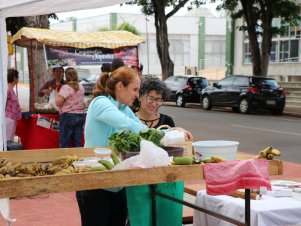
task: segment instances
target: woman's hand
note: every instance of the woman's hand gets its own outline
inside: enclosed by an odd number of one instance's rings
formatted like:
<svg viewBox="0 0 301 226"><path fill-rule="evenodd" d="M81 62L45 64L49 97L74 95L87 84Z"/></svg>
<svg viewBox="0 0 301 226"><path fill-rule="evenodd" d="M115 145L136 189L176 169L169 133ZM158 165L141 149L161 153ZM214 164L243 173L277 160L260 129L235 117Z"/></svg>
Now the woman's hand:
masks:
<svg viewBox="0 0 301 226"><path fill-rule="evenodd" d="M183 132L184 132L185 136L185 140L192 140L193 138L192 134L188 131L180 127L173 127L172 130L177 130Z"/></svg>

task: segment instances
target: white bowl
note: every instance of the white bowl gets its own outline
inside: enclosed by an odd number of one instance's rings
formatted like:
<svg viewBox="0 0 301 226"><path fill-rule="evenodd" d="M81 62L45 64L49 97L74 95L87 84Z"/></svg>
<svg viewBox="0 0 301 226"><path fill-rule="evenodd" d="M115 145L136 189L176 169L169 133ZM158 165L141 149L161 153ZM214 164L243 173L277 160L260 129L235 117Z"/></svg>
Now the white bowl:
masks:
<svg viewBox="0 0 301 226"><path fill-rule="evenodd" d="M237 149L239 144L240 143L236 141L216 140L210 140L206 141L201 141L193 142L192 145L193 145L196 156L202 156L202 158L210 158L213 156L218 156L226 159L227 160L234 160L236 159Z"/></svg>
<svg viewBox="0 0 301 226"><path fill-rule="evenodd" d="M101 159L105 157L110 157L110 155L112 152L110 149L106 148L95 148L94 151L95 157L101 158Z"/></svg>

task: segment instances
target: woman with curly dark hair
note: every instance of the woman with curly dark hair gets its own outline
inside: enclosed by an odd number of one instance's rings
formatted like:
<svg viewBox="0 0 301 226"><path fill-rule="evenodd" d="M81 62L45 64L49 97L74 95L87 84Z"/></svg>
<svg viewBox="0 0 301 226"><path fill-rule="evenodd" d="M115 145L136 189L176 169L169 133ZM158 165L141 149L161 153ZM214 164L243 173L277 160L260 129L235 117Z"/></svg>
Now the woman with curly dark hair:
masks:
<svg viewBox="0 0 301 226"><path fill-rule="evenodd" d="M164 82L159 79L154 77L148 78L142 78L141 85L139 93L139 109L136 113L136 115L140 120L144 124L151 128L157 128L162 125L168 125L171 127L175 127L175 123L171 117L163 114L158 113L158 109L163 103L169 94L170 90L166 86Z"/></svg>

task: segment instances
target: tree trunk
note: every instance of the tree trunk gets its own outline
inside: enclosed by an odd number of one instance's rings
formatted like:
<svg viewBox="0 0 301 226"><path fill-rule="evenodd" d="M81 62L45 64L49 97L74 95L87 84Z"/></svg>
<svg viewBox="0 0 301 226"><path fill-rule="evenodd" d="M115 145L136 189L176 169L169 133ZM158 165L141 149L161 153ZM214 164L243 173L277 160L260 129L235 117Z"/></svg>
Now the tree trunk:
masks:
<svg viewBox="0 0 301 226"><path fill-rule="evenodd" d="M252 63L253 75L261 76L261 54L257 37L256 28L257 18L255 18L253 12L253 8L254 0L241 0L241 3L243 10L244 17L246 21L247 25L247 29L249 37L249 42L250 46Z"/></svg>
<svg viewBox="0 0 301 226"><path fill-rule="evenodd" d="M272 21L273 15L272 15L268 12L266 12L266 13L262 19L263 23L263 31L261 48L262 50L262 55L261 72L261 76L262 76L266 77L268 73L268 69L269 65L270 55L272 44L272 33L270 32L272 25Z"/></svg>
<svg viewBox="0 0 301 226"><path fill-rule="evenodd" d="M156 43L158 55L161 63L162 74L162 78L163 80L169 77L174 75L174 64L172 60L170 58L169 51L169 47L170 45L168 39L167 21L165 13L165 10L163 5L159 5L154 1L153 0L153 4L156 9L155 12L155 17L156 37Z"/></svg>
<svg viewBox="0 0 301 226"><path fill-rule="evenodd" d="M51 79L52 75L47 71L45 57L43 46L36 42L32 42L32 47L27 49L28 55L29 72L30 88L30 110L34 112L34 104L35 102L39 103L47 101L43 98L37 96L38 90L42 87L45 82ZM25 22L27 27L42 28L49 28L48 15L40 15L42 16L25 17Z"/></svg>

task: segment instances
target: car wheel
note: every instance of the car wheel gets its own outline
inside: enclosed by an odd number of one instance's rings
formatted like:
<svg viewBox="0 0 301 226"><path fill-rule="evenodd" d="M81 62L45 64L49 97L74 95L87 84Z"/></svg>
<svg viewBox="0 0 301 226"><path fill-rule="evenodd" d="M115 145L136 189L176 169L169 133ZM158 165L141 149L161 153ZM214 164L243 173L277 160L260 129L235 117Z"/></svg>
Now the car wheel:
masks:
<svg viewBox="0 0 301 226"><path fill-rule="evenodd" d="M239 103L239 112L245 114L249 113L250 111L250 105L247 99L246 98L242 98Z"/></svg>
<svg viewBox="0 0 301 226"><path fill-rule="evenodd" d="M178 95L176 99L176 105L179 107L185 107L185 103L184 99L182 95Z"/></svg>
<svg viewBox="0 0 301 226"><path fill-rule="evenodd" d="M279 109L272 109L270 110L271 114L276 115L281 115L283 113L284 109L285 108L281 108Z"/></svg>
<svg viewBox="0 0 301 226"><path fill-rule="evenodd" d="M202 108L205 110L210 110L212 106L211 105L210 101L209 96L204 96L202 100Z"/></svg>

